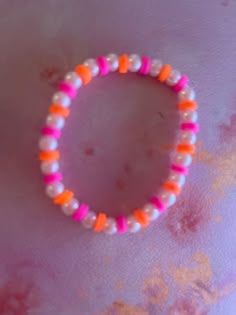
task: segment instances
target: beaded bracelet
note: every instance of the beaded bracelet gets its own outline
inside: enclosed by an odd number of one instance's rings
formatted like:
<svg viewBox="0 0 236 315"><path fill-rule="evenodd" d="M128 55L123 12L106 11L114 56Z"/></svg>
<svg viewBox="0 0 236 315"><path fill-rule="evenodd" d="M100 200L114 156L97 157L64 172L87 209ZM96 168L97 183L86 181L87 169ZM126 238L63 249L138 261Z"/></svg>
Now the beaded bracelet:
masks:
<svg viewBox="0 0 236 315"><path fill-rule="evenodd" d="M135 54L129 55L125 54L120 56L114 54L110 54L105 57L101 56L96 59L88 59L84 63L77 66L73 72L69 72L59 86L59 91L54 94L52 98L52 103L49 109L49 114L46 119L46 123L41 132L42 136L39 142L40 151L39 156L41 163L41 170L43 174L43 179L46 185L46 194L53 199L54 204L61 206L62 211L65 215L70 216L76 221L81 222L84 227L89 228L96 232L104 232L111 235L117 233L136 232L149 225L149 223L157 219L161 213L165 212L167 208L173 205L185 182L185 178L188 173L188 168L192 161L192 156L195 151L196 134L200 126L196 123L197 119L197 105L195 101L195 92L188 84L188 79L185 75L181 75L179 71L172 69L170 65L164 64L158 59L151 60L148 56L141 57ZM159 82L166 83L178 96L178 108L180 115L180 123L178 141L172 154L172 160L170 168L170 174L158 193L150 198L149 202L139 209L135 209L132 214L128 217L121 215L115 218L109 217L103 212L97 213L91 211L88 205L84 203L80 203L74 196L73 192L64 188L62 181L63 177L59 170L59 151L57 150L58 140L61 136L61 130L64 126L65 120L70 114L69 107L72 99L76 96L78 88L89 83L93 77L106 75L110 72L116 72L123 74L129 72L135 72L141 75L149 75Z"/></svg>

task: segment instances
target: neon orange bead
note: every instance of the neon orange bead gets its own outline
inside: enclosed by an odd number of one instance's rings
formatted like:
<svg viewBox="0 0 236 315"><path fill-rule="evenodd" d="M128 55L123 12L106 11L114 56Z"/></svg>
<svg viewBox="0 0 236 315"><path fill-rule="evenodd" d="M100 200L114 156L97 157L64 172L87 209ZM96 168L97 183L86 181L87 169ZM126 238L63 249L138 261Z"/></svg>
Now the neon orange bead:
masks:
<svg viewBox="0 0 236 315"><path fill-rule="evenodd" d="M142 210L140 209L138 209L134 211L134 216L136 219L140 224L140 225L144 227L148 225L149 223L148 217L146 213Z"/></svg>
<svg viewBox="0 0 236 315"><path fill-rule="evenodd" d="M55 150L54 151L44 152L40 152L38 156L39 160L44 161L53 161L58 160L60 156L59 151Z"/></svg>
<svg viewBox="0 0 236 315"><path fill-rule="evenodd" d="M195 145L191 144L179 144L177 147L177 151L181 153L190 154L194 154L195 152Z"/></svg>
<svg viewBox="0 0 236 315"><path fill-rule="evenodd" d="M75 69L75 71L81 78L84 85L88 84L91 80L92 79L92 75L90 70L87 66L83 65L78 65Z"/></svg>
<svg viewBox="0 0 236 315"><path fill-rule="evenodd" d="M178 109L181 110L189 110L193 111L197 110L197 106L198 107L196 102L191 100L187 100L180 102L178 105Z"/></svg>
<svg viewBox="0 0 236 315"><path fill-rule="evenodd" d="M175 183L168 181L163 184L163 188L170 192L171 192L176 195L177 195L181 192L181 188Z"/></svg>
<svg viewBox="0 0 236 315"><path fill-rule="evenodd" d="M104 228L107 221L107 217L105 213L99 213L96 219L93 227L94 231L99 232L101 232Z"/></svg>
<svg viewBox="0 0 236 315"><path fill-rule="evenodd" d="M74 196L73 192L72 192L68 190L64 190L62 193L55 198L54 199L54 203L60 205L67 203L71 200Z"/></svg>
<svg viewBox="0 0 236 315"><path fill-rule="evenodd" d="M172 69L170 65L169 64L165 64L162 68L158 76L158 80L161 82L165 82L167 78L168 78L170 74Z"/></svg>
<svg viewBox="0 0 236 315"><path fill-rule="evenodd" d="M125 54L119 57L119 73L120 73L124 74L128 72L129 62L129 60L128 55Z"/></svg>
<svg viewBox="0 0 236 315"><path fill-rule="evenodd" d="M65 118L69 116L70 112L70 110L69 109L62 106L60 105L54 104L49 107L49 112L52 113L56 114Z"/></svg>

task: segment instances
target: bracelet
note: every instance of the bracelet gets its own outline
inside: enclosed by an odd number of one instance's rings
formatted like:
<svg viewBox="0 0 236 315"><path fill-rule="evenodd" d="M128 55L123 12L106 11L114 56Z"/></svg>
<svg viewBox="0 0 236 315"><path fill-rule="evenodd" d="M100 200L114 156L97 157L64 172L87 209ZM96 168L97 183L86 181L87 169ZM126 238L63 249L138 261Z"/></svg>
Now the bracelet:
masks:
<svg viewBox="0 0 236 315"><path fill-rule="evenodd" d="M70 216L76 221L81 222L84 227L89 228L96 232L104 232L110 235L117 233L136 232L149 225L149 223L157 219L161 213L165 212L168 208L174 204L185 182L185 178L188 173L188 168L192 161L192 156L195 151L196 134L200 128L197 122L197 105L195 101L195 92L188 84L188 78L176 70L172 69L169 64L164 64L159 60L155 59L151 60L148 56L141 57L135 54L129 55L125 54L120 56L114 54L110 54L105 57L101 56L96 59L88 59L84 63L77 66L73 71L66 74L64 81L60 83L58 92L53 95L51 104L45 125L41 131L42 135L39 142L40 151L39 156L41 163L41 170L43 174L43 179L46 185L46 194L53 199L54 204L61 206L62 211L65 215ZM79 88L83 85L87 85L93 77L106 75L110 72L116 72L123 74L130 72L135 72L141 75L149 75L161 83L165 83L177 94L178 100L178 109L180 116L180 122L178 138L172 157L169 176L160 189L158 193L150 198L149 202L139 209L135 209L132 214L128 216L120 215L116 218L108 217L105 212L96 213L90 210L89 206L84 203L80 203L74 196L73 192L65 188L62 182L63 177L59 169L59 161L58 140L61 136L61 130L64 126L65 120L70 114L69 108L72 100L76 95Z"/></svg>

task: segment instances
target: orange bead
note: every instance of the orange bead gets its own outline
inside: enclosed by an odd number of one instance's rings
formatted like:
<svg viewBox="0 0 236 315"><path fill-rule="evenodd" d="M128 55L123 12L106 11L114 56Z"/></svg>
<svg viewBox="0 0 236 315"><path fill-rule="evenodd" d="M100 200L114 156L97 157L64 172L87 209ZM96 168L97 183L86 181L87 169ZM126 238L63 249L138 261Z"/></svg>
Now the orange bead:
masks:
<svg viewBox="0 0 236 315"><path fill-rule="evenodd" d="M68 190L64 190L62 193L55 198L54 199L54 203L60 205L67 203L72 199L74 195L73 192L72 192Z"/></svg>
<svg viewBox="0 0 236 315"><path fill-rule="evenodd" d="M129 64L129 60L128 55L125 54L119 57L119 73L120 73L124 74L128 72Z"/></svg>
<svg viewBox="0 0 236 315"><path fill-rule="evenodd" d="M104 228L107 221L107 217L105 213L99 213L94 223L93 229L95 230L93 231L100 232L104 229Z"/></svg>
<svg viewBox="0 0 236 315"><path fill-rule="evenodd" d="M191 144L179 144L177 147L177 151L181 153L190 154L194 154L195 152L195 145Z"/></svg>
<svg viewBox="0 0 236 315"><path fill-rule="evenodd" d="M181 188L175 183L167 181L168 182L166 182L163 184L163 188L170 192L171 192L176 195L177 195L181 192Z"/></svg>
<svg viewBox="0 0 236 315"><path fill-rule="evenodd" d="M171 66L169 64L165 64L162 68L158 76L158 80L161 82L165 82L169 76L172 70Z"/></svg>
<svg viewBox="0 0 236 315"><path fill-rule="evenodd" d="M140 225L144 227L148 225L149 223L148 217L146 213L142 210L140 209L138 209L134 211L134 216L136 219L140 224Z"/></svg>
<svg viewBox="0 0 236 315"><path fill-rule="evenodd" d="M40 152L38 156L39 160L44 161L53 161L58 160L60 156L59 151L55 150L54 151L44 152Z"/></svg>
<svg viewBox="0 0 236 315"><path fill-rule="evenodd" d="M197 110L197 106L198 107L196 102L191 100L185 100L178 104L178 109L181 110L189 110L193 111Z"/></svg>
<svg viewBox="0 0 236 315"><path fill-rule="evenodd" d="M75 71L81 78L84 85L88 84L91 80L92 79L92 75L90 70L87 66L83 65L78 65L75 69Z"/></svg>
<svg viewBox="0 0 236 315"><path fill-rule="evenodd" d="M70 112L70 110L69 109L62 106L60 105L54 104L49 107L49 112L52 113L56 114L65 118L69 116Z"/></svg>

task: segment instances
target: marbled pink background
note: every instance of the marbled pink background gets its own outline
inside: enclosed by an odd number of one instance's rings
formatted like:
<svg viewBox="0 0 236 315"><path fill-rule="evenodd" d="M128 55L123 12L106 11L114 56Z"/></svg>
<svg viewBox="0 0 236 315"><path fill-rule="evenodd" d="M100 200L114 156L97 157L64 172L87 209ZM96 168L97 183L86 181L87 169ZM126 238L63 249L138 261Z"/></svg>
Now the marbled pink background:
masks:
<svg viewBox="0 0 236 315"><path fill-rule="evenodd" d="M1 203L0 220L0 315L236 315L236 214L235 210L236 148L236 0L178 0L112 1L10 0L0 2L0 144L0 192ZM36 154L38 137L54 89L65 72L87 57L101 55L110 52L134 52L159 57L190 76L198 96L201 129L196 157L186 186L176 206L148 229L137 235L110 237L90 233L63 216L44 195ZM174 107L175 100L168 90L152 81L129 76L121 77L114 75L108 78L98 79L80 93L61 142L62 162L66 183L96 209L106 210L110 213L124 212L143 203L145 199L159 184L166 172L167 158L173 140L176 119Z"/></svg>

